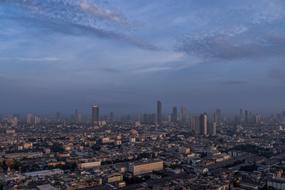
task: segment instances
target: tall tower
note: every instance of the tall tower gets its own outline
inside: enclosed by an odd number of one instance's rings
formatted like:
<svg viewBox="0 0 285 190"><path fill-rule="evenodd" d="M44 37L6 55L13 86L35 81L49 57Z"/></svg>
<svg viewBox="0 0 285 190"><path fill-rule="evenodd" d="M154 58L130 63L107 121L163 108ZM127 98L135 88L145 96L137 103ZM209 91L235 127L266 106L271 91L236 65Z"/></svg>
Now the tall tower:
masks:
<svg viewBox="0 0 285 190"><path fill-rule="evenodd" d="M192 131L194 131L196 135L199 135L200 133L200 117L198 116L192 116L191 119L191 127Z"/></svg>
<svg viewBox="0 0 285 190"><path fill-rule="evenodd" d="M157 124L159 124L160 125L162 121L162 105L161 101L157 101Z"/></svg>
<svg viewBox="0 0 285 190"><path fill-rule="evenodd" d="M206 136L208 135L208 122L207 113L204 113L200 115L200 134Z"/></svg>
<svg viewBox="0 0 285 190"><path fill-rule="evenodd" d="M93 105L92 108L92 126L98 126L99 124L99 107L97 105Z"/></svg>
<svg viewBox="0 0 285 190"><path fill-rule="evenodd" d="M214 122L212 124L211 132L211 136L216 136L217 132L217 124L218 123Z"/></svg>
<svg viewBox="0 0 285 190"><path fill-rule="evenodd" d="M178 119L178 114L176 105L174 108L173 106L171 117L171 122L172 122L176 123Z"/></svg>
<svg viewBox="0 0 285 190"><path fill-rule="evenodd" d="M184 123L188 122L189 118L188 115L189 117L188 112L188 111L186 107L184 106L182 106L181 109L181 118L180 118L183 123Z"/></svg>

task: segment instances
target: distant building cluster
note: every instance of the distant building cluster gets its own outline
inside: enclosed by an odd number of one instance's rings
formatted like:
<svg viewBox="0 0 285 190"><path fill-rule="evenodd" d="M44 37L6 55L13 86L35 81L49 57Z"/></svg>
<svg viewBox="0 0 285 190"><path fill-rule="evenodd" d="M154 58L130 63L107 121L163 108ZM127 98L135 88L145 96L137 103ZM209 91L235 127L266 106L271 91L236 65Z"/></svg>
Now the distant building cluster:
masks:
<svg viewBox="0 0 285 190"><path fill-rule="evenodd" d="M90 106L88 114L81 113L77 110L71 115L59 113L51 115L46 115L31 113L25 115L7 114L0 115L0 189L36 189L43 190L66 189L70 190L77 189L153 189L240 190L271 189L282 190L285 186L285 145L285 112L274 114L255 113L241 109L237 114L227 114L218 109L211 113L207 112L199 113L190 112L184 105L180 108L174 106L167 112L161 101L157 101L154 113L130 114L117 116L112 112L106 115L97 104Z"/></svg>

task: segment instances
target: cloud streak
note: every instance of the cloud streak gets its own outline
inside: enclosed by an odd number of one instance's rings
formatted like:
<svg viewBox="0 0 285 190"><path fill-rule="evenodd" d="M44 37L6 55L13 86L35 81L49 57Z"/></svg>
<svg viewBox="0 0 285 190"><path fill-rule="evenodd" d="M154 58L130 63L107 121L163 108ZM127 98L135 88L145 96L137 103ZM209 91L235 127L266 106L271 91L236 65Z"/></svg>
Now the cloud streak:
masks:
<svg viewBox="0 0 285 190"><path fill-rule="evenodd" d="M158 50L159 48L152 44L147 42L146 41L131 34L123 28L118 28L114 23L125 26L129 26L127 19L121 15L108 9L104 9L89 1L85 0L76 1L74 0L63 0L65 1L55 0L42 1L40 0L16 0L12 1L3 1L7 4L17 6L29 12L24 16L18 17L10 14L10 19L13 19L22 22L22 24L31 23L39 25L45 28L49 27L50 31L60 32L73 35L81 35L92 34L101 37L120 41L143 49L152 50ZM107 24L101 20L106 21L110 21L110 23L106 25Z"/></svg>
<svg viewBox="0 0 285 190"><path fill-rule="evenodd" d="M246 59L256 59L261 57L276 56L282 56L285 49L285 39L283 34L285 31L285 5L283 0L271 0L273 1L262 0L254 1L246 1L231 3L224 1L217 1L226 4L223 10L220 10L211 12L211 10L206 13L209 18L205 19L209 25L208 29L201 32L196 35L190 33L179 39L177 50L193 55L197 55L209 59L220 59L227 61Z"/></svg>
<svg viewBox="0 0 285 190"><path fill-rule="evenodd" d="M61 59L54 57L1 57L0 60L9 61L13 61L28 62L57 62L61 60Z"/></svg>
<svg viewBox="0 0 285 190"><path fill-rule="evenodd" d="M198 55L207 58L214 58L226 60L254 59L262 57L279 56L283 56L283 52L285 51L285 39L283 35L279 35L285 30L285 27L281 25L281 28L276 29L272 30L269 26L258 25L256 26L252 26L250 29L238 34L218 34L206 36L207 37L197 38L187 37L183 39L177 49L180 51L190 54ZM258 35L255 31L259 31Z"/></svg>
<svg viewBox="0 0 285 190"><path fill-rule="evenodd" d="M118 13L116 13L108 9L104 9L95 4L96 3L91 4L89 1L85 0L80 0L80 6L81 10L87 13L95 16L96 17L108 20L113 22L118 23L122 25L128 25L128 23L127 19Z"/></svg>

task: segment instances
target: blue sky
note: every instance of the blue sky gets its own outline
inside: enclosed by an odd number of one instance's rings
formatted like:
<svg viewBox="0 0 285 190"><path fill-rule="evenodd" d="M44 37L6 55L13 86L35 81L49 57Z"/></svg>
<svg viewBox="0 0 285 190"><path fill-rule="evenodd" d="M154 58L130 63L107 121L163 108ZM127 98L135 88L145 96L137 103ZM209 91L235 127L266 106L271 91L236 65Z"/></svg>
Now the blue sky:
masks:
<svg viewBox="0 0 285 190"><path fill-rule="evenodd" d="M285 109L285 65L285 4L283 0L147 0L15 0L0 0L0 112L50 112L55 111L70 112L76 108L85 112L94 103L100 105L104 111L126 112L154 110L155 100L161 99L166 110L175 105L184 105L193 111L208 111L218 107L228 111L237 110L241 107L256 111L270 112Z"/></svg>

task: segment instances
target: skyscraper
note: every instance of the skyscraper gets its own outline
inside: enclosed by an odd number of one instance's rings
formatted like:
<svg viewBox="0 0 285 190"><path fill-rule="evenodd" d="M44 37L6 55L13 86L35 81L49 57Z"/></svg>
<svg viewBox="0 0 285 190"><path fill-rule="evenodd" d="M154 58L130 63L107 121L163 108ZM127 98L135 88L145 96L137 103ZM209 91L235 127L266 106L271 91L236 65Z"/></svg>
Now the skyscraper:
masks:
<svg viewBox="0 0 285 190"><path fill-rule="evenodd" d="M181 109L181 120L183 123L187 123L189 119L188 111L186 107L184 106L182 106Z"/></svg>
<svg viewBox="0 0 285 190"><path fill-rule="evenodd" d="M217 123L215 122L213 122L211 128L211 133L210 131L211 135L212 136L216 136L217 132L216 133L217 129Z"/></svg>
<svg viewBox="0 0 285 190"><path fill-rule="evenodd" d="M99 107L97 105L93 105L92 108L92 125L94 126L98 126L99 124Z"/></svg>
<svg viewBox="0 0 285 190"><path fill-rule="evenodd" d="M175 107L177 106L173 107L171 117L171 122L175 122L173 123L177 122L178 118L178 116L177 107Z"/></svg>
<svg viewBox="0 0 285 190"><path fill-rule="evenodd" d="M194 131L196 135L199 135L200 133L200 117L198 116L192 116L191 119L191 127L192 131Z"/></svg>
<svg viewBox="0 0 285 190"><path fill-rule="evenodd" d="M200 115L200 134L206 136L208 135L208 120L207 113L204 113Z"/></svg>
<svg viewBox="0 0 285 190"><path fill-rule="evenodd" d="M157 120L157 124L160 125L162 121L162 105L161 101L157 101L157 116L156 114Z"/></svg>

